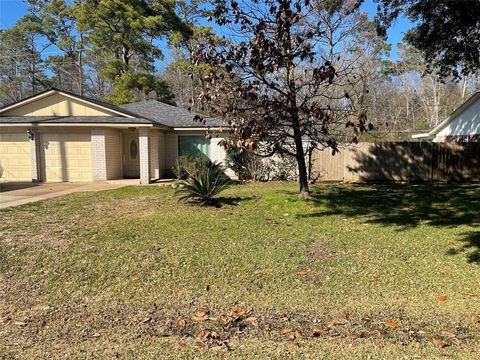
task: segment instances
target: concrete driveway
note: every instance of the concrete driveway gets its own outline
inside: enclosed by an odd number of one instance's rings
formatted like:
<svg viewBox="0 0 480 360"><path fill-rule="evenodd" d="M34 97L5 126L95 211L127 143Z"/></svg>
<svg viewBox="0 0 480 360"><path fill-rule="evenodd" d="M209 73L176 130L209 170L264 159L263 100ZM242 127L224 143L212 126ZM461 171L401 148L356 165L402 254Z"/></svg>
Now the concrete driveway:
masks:
<svg viewBox="0 0 480 360"><path fill-rule="evenodd" d="M138 180L117 180L119 181L103 182L73 183L26 183L10 182L0 183L0 209L20 205L78 192L95 191L114 189L129 185L138 185Z"/></svg>

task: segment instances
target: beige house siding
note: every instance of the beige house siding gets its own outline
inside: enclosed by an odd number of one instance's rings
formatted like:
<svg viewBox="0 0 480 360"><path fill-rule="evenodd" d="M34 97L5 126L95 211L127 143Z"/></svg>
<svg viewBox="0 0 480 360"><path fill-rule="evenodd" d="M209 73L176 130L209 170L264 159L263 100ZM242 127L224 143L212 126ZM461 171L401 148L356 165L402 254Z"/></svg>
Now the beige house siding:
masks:
<svg viewBox="0 0 480 360"><path fill-rule="evenodd" d="M172 132L166 132L164 138L165 136L165 171L168 177L172 175L172 171L171 170L174 165L177 158L177 134Z"/></svg>
<svg viewBox="0 0 480 360"><path fill-rule="evenodd" d="M105 132L105 143L106 165L106 179L109 180L117 179L121 179L123 175L122 166L122 138L120 130L107 129Z"/></svg>
<svg viewBox="0 0 480 360"><path fill-rule="evenodd" d="M0 180L17 181L32 181L31 152L31 147L27 136L26 129L19 130L8 132L4 129L0 129Z"/></svg>
<svg viewBox="0 0 480 360"><path fill-rule="evenodd" d="M88 104L61 94L53 94L30 103L28 103L13 109L5 111L1 116L110 116L114 114L113 112L103 109L92 104Z"/></svg>
<svg viewBox="0 0 480 360"><path fill-rule="evenodd" d="M165 157L166 159L165 150L165 133L160 131L158 133L158 144L159 142L158 151L159 175L160 178L165 178L167 175Z"/></svg>

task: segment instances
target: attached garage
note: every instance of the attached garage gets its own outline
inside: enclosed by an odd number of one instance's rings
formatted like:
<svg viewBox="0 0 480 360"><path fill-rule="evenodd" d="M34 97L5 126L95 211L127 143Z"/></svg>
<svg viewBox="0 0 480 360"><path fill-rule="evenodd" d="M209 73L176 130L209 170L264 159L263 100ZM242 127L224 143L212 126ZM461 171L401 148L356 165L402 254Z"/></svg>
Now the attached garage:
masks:
<svg viewBox="0 0 480 360"><path fill-rule="evenodd" d="M42 180L49 182L72 181L89 181L93 180L92 167L92 161L91 138L90 133L45 133L40 135L40 146L42 166L43 171Z"/></svg>
<svg viewBox="0 0 480 360"><path fill-rule="evenodd" d="M31 159L30 150L30 143L26 131L18 132L8 132L0 130L0 177L2 180L15 181L31 181L32 179Z"/></svg>

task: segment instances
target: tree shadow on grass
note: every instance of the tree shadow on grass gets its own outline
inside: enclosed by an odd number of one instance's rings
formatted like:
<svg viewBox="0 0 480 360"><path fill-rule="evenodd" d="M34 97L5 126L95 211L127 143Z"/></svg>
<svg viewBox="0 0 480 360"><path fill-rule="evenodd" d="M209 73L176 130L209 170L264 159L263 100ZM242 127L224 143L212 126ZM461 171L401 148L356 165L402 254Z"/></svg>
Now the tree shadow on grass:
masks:
<svg viewBox="0 0 480 360"><path fill-rule="evenodd" d="M433 226L439 226L452 227L460 225L480 225L480 185L396 185L390 184L388 185L351 186L339 186L320 188L316 188L313 194L313 202L319 207L319 211L308 214L300 215L304 217L320 217L332 215L343 215L349 217L362 217L367 222L398 226L402 229L415 227L423 223Z"/></svg>
<svg viewBox="0 0 480 360"><path fill-rule="evenodd" d="M249 201L257 199L257 197L251 197L247 196L243 197L235 196L237 197L228 196L224 196L226 197L218 197L217 199L217 203L220 207L224 205L237 206L242 202L245 201Z"/></svg>
<svg viewBox="0 0 480 360"><path fill-rule="evenodd" d="M452 255L465 254L468 262L473 263L480 264L480 231L472 231L462 234L463 238L459 240L463 242L463 245L460 247L452 247L447 251L447 255Z"/></svg>
<svg viewBox="0 0 480 360"><path fill-rule="evenodd" d="M298 215L303 218L314 217L322 217L336 215L341 215L358 219L367 223L381 224L387 226L396 226L398 231L405 230L416 227L422 224L437 227L453 228L464 225L475 227L480 226L480 186L475 184L467 185L450 184L424 185L390 185L346 186L319 187L314 190L312 202L317 206L317 210L308 214ZM480 264L480 231L474 231L467 233L461 234L464 244L461 249L457 249L454 253L465 253L469 262Z"/></svg>

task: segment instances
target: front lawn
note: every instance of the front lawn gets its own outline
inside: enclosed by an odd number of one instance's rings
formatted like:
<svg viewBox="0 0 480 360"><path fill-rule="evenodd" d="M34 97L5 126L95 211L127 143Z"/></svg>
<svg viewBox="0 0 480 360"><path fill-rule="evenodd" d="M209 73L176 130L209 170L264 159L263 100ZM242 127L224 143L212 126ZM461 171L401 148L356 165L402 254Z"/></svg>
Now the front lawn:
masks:
<svg viewBox="0 0 480 360"><path fill-rule="evenodd" d="M76 194L0 211L0 358L67 359L113 358L129 359L204 358L323 358L480 358L480 185L350 186L318 186L311 202L297 201L295 184L272 183L235 186L223 193L222 207L201 207L179 203L170 189L153 186L133 187L95 193Z"/></svg>

